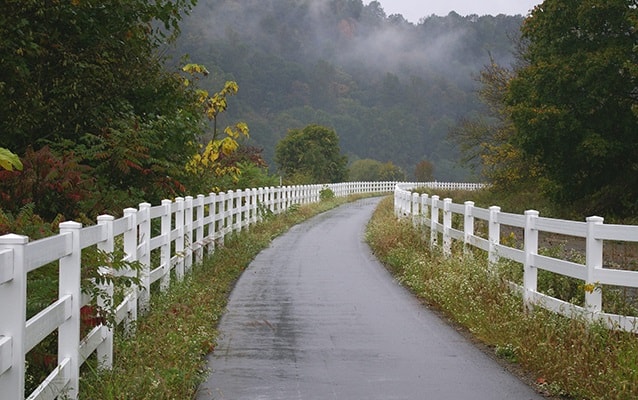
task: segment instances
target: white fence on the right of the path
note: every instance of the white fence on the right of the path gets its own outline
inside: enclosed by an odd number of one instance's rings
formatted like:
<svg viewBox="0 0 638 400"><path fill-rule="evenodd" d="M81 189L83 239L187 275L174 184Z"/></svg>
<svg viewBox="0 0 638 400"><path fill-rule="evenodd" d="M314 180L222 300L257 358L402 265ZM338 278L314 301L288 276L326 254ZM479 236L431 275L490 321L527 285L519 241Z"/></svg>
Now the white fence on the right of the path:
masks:
<svg viewBox="0 0 638 400"><path fill-rule="evenodd" d="M605 313L602 302L602 291L606 285L627 288L638 288L638 272L605 267L603 256L604 241L625 242L638 242L638 226L603 224L603 217L593 216L581 222L540 217L538 211L528 210L522 215L503 212L497 205L486 209L475 207L473 202L468 201L463 204L455 204L448 198L441 200L439 196L415 193L411 190L418 185L396 185L394 197L395 214L399 217L411 217L414 223L430 229L430 246L439 246L438 239L442 237L442 249L444 254L451 255L453 240L462 241L465 246L472 246L486 251L489 263L495 263L502 259L508 259L521 264L523 269L523 286L512 284L521 294L527 307L540 306L571 318L578 317L601 321L610 329L638 333L638 317ZM582 280L586 299L582 306L558 299L537 291L538 269ZM576 238L584 249L586 262L582 264L539 254L539 233L564 235ZM505 228L519 228L524 234L523 249L513 248L500 242L501 230ZM475 220L483 221L487 226L487 237L481 237L475 230Z"/></svg>

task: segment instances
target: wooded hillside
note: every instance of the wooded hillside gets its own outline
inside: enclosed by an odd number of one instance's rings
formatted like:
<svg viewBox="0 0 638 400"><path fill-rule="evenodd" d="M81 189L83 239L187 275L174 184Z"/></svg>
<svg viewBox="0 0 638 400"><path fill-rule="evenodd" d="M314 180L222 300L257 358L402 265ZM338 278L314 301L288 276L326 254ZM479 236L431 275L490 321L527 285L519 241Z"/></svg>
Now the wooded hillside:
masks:
<svg viewBox="0 0 638 400"><path fill-rule="evenodd" d="M182 35L173 51L175 55L189 54L190 61L206 65L212 75L202 84L217 88L227 80L235 80L241 89L225 117L228 123L241 119L251 127L251 144L262 147L272 167L275 145L291 129L300 129L310 124L320 124L334 129L339 136L341 147L351 162L361 159L374 159L384 162L390 161L404 169L411 178L417 164L424 159L433 163L437 180L463 180L471 178L469 171L460 167L457 146L447 140L448 131L461 120L481 112L483 106L476 96L476 76L491 57L501 65L513 63L513 55L523 16L461 16L453 12L444 17L430 15L416 24L409 23L400 15L387 15L378 1L366 5L360 0L200 0L196 8L182 23Z"/></svg>

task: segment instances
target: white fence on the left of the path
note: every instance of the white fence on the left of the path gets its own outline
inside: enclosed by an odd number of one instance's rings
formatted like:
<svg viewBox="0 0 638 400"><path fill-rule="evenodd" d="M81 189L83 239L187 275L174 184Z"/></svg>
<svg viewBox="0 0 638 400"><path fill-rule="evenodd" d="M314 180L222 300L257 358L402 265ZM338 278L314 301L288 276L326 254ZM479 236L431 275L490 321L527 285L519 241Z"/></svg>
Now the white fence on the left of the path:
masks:
<svg viewBox="0 0 638 400"><path fill-rule="evenodd" d="M0 398L14 400L25 399L25 354L57 330L57 364L45 380L35 390L28 394L28 399L53 399L60 397L74 399L78 397L80 366L95 352L99 368L111 368L113 353L113 328L99 323L82 338L80 333L82 307L92 300L82 290L82 254L92 248L111 254L117 248L123 251L125 261L140 266L140 270L116 272L138 276L140 284L127 292L115 312L115 322L133 328L138 312L149 309L150 285L158 280L160 290L169 288L171 276L179 280L197 263L224 241L224 237L232 232L240 231L261 220L264 212L279 214L294 205L320 201L321 190L328 188L337 196L365 193L391 193L397 182L350 182L336 184L277 187L241 190L167 200L156 206L144 203L137 208L124 209L121 219L106 215L98 217L96 225L84 227L78 222L65 222L60 225L60 234L31 242L28 237L14 234L0 235ZM28 274L52 263L58 263L58 295L48 306L26 319ZM108 285L98 292L103 296L112 296L113 290ZM99 298L97 304L111 304L109 298ZM99 267L100 273L111 274L107 266Z"/></svg>

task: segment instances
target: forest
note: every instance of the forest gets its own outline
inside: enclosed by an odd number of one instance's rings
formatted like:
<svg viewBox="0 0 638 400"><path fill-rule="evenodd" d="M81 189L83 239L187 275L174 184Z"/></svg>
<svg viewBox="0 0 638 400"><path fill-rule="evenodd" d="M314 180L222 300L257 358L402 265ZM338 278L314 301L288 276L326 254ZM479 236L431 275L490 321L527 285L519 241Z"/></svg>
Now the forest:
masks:
<svg viewBox="0 0 638 400"><path fill-rule="evenodd" d="M473 171L461 165L458 146L448 140L448 132L463 118L482 113L484 107L476 95L478 72L493 60L505 66L513 62L523 16L462 16L452 12L444 17L426 16L417 24L408 23L401 15L386 15L380 2L373 1L366 5L361 0L286 0L250 1L200 0L193 13L182 22L182 34L172 51L176 56L187 55L190 61L205 65L211 73L204 85L217 86L228 80L236 81L241 88L224 118L245 121L251 128L251 144L264 149L265 158L273 165L275 146L289 130L300 129L310 124L324 125L336 130L343 150L350 163L363 159L391 162L403 169L409 179L414 179L415 166L425 159L434 166L434 177L439 180L461 180L480 179Z"/></svg>
<svg viewBox="0 0 638 400"><path fill-rule="evenodd" d="M124 208L143 201L157 204L162 198L257 186L300 183L322 178L481 181L504 193L543 196L567 218L597 214L622 218L635 216L638 209L638 15L635 0L546 0L525 16L427 15L415 24L398 15L387 15L379 1L345 0L140 0L117 1L79 0L48 2L5 0L0 18L0 232L21 232L37 238L57 229L59 220L77 219L87 221L102 213L117 215ZM305 160L318 160L326 149L320 145L328 142L335 153L321 159L337 166L332 177L321 177L315 161L304 171L293 171L303 156L290 150L313 149Z"/></svg>

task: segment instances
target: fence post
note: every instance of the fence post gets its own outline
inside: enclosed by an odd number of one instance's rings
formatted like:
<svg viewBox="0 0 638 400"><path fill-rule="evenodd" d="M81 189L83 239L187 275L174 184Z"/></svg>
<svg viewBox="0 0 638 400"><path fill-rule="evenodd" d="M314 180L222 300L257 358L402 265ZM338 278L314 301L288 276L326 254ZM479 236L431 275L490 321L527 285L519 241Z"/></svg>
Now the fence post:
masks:
<svg viewBox="0 0 638 400"><path fill-rule="evenodd" d="M171 264L171 255L172 209L173 201L166 199L161 202L163 209L161 220L161 229L162 243L160 253L161 264L163 267L162 276L160 279L160 290L163 292L167 290L170 286Z"/></svg>
<svg viewBox="0 0 638 400"><path fill-rule="evenodd" d="M591 318L595 320L594 315L602 311L602 289L595 280L596 270L602 268L603 262L603 240L595 238L595 230L597 225L602 225L604 220L602 217L592 216L586 219L587 225L586 248L586 259L587 275L585 295L585 308L592 313Z"/></svg>
<svg viewBox="0 0 638 400"><path fill-rule="evenodd" d="M184 269L185 273L189 273L191 269L192 265L193 257L193 248L195 240L193 234L193 196L186 196L184 204L184 265Z"/></svg>
<svg viewBox="0 0 638 400"><path fill-rule="evenodd" d="M533 257L537 254L538 248L538 231L535 227L539 212L535 210L526 210L525 215L524 242L525 261L524 266L524 289L523 298L525 306L529 312L533 310L533 296L537 289L537 269L533 264Z"/></svg>
<svg viewBox="0 0 638 400"><path fill-rule="evenodd" d="M204 218L205 220L204 210L205 196L201 194L197 196L196 207L196 236L195 259L196 264L202 263L203 259L204 235Z"/></svg>
<svg viewBox="0 0 638 400"><path fill-rule="evenodd" d="M266 210L267 206L266 198L267 188L261 187L257 189L257 196L255 204L255 219L256 217L255 223L262 222L264 215L261 213Z"/></svg>
<svg viewBox="0 0 638 400"><path fill-rule="evenodd" d="M432 199L431 213L430 236L430 247L433 248L437 246L438 241L438 237L437 226L439 218L439 204L438 206L439 199L439 195L433 195L431 199Z"/></svg>
<svg viewBox="0 0 638 400"><path fill-rule="evenodd" d="M175 214L175 228L177 231L177 237L175 241L175 253L177 257L177 261L175 269L175 276L177 281L181 281L184 277L185 255L185 227L184 208L185 210L184 198L178 196L175 200L177 208Z"/></svg>
<svg viewBox="0 0 638 400"><path fill-rule="evenodd" d="M235 192L232 190L228 190L226 194L225 220L224 227L224 238L228 232L233 232L235 228L233 218L234 220L236 210L235 209Z"/></svg>
<svg viewBox="0 0 638 400"><path fill-rule="evenodd" d="M128 230L124 232L123 236L124 244L124 251L129 261L137 261L138 230L137 221L137 210L133 208L128 208L123 211L125 217L129 219L129 226ZM135 330L135 325L133 322L137 320L137 288L132 287L127 290L127 296L129 296L129 310L125 322L125 328L128 334L133 335ZM127 270L129 271L121 271L121 274L128 276L136 276L135 271Z"/></svg>
<svg viewBox="0 0 638 400"><path fill-rule="evenodd" d="M421 216L419 224L420 224L420 228L423 233L423 240L425 240L426 225L426 221L429 219L428 204L427 206L429 194L425 193L420 196L420 202Z"/></svg>
<svg viewBox="0 0 638 400"><path fill-rule="evenodd" d="M488 234L489 245L488 258L488 264L491 268L495 266L498 262L499 258L498 254L496 250L496 246L500 243L500 225L498 221L498 215L501 209L500 207L496 206L491 206L489 209Z"/></svg>
<svg viewBox="0 0 638 400"><path fill-rule="evenodd" d="M217 195L219 199L219 206L217 220L217 230L219 238L219 244L223 246L225 242L226 226L226 212L227 214L226 207L227 202L226 200L227 196L225 192L221 192Z"/></svg>
<svg viewBox="0 0 638 400"><path fill-rule="evenodd" d="M5 257L11 260L8 265L0 265L0 322L0 345L9 349L0 352L0 393L8 399L24 399L25 373L26 301L27 297L26 286L25 248L29 241L27 236L12 234L0 236L0 250L10 250L13 256Z"/></svg>
<svg viewBox="0 0 638 400"><path fill-rule="evenodd" d="M207 241L207 254L210 255L215 251L216 239L216 222L218 214L217 205L217 194L213 193L209 194L210 199L208 211L209 222L207 232L206 243Z"/></svg>
<svg viewBox="0 0 638 400"><path fill-rule="evenodd" d="M444 198L443 219L443 252L445 256L451 256L451 240L450 231L452 224L452 218L451 207L452 199L448 198Z"/></svg>
<svg viewBox="0 0 638 400"><path fill-rule="evenodd" d="M420 198L419 194L415 192L414 192L412 193L411 194L411 216L410 216L412 220L413 226L415 229L418 225L418 221L420 217L421 211L419 208L420 204L419 200Z"/></svg>
<svg viewBox="0 0 638 400"><path fill-rule="evenodd" d="M474 218L472 214L474 205L475 203L471 201L466 201L464 204L464 249L466 253L470 253L470 242L471 238L474 234Z"/></svg>
<svg viewBox="0 0 638 400"><path fill-rule="evenodd" d="M239 232L243 231L245 227L249 226L249 206L250 192L249 188L244 190L238 190L236 196L237 194L237 198L238 220L239 224L237 230Z"/></svg>
<svg viewBox="0 0 638 400"><path fill-rule="evenodd" d="M288 206L287 204L288 200L288 186L282 186L280 189L280 199L281 197L279 212L284 212L287 210Z"/></svg>
<svg viewBox="0 0 638 400"><path fill-rule="evenodd" d="M103 369L111 369L113 360L113 327L107 324L101 328L105 331L105 336L102 342L97 348L97 354L98 368ZM104 226L106 233L106 240L97 244L98 250L112 254L114 250L114 233L113 229L114 217L110 215L100 215L97 219L98 225ZM101 294L97 300L98 307L115 306L112 301L114 292L113 282L97 285L101 290ZM105 266L100 266L98 271L101 275L113 273L112 269Z"/></svg>
<svg viewBox="0 0 638 400"><path fill-rule="evenodd" d="M65 389L65 396L74 400L78 397L79 383L79 369L80 319L81 295L81 256L80 235L82 224L71 221L59 224L61 235L67 234L71 235L72 249L71 253L59 260L59 297L70 295L72 299L71 316L58 327L58 363L62 363L64 359L68 359L70 372L69 381Z"/></svg>
<svg viewBox="0 0 638 400"><path fill-rule="evenodd" d="M142 253L139 260L142 268L139 275L141 286L138 291L138 302L139 311L144 314L148 312L150 308L150 276L151 252L150 248L151 234L151 213L150 215L151 204L147 203L139 203L138 236L138 240L142 248Z"/></svg>

